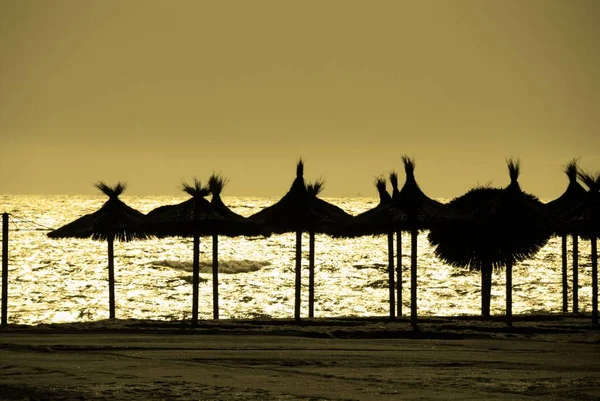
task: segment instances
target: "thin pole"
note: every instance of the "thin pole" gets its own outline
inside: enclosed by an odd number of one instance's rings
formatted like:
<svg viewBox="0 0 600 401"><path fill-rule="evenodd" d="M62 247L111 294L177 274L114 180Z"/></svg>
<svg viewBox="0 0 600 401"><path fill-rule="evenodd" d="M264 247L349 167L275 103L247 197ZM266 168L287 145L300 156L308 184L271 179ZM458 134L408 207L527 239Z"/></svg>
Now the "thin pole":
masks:
<svg viewBox="0 0 600 401"><path fill-rule="evenodd" d="M4 212L2 215L2 228L3 232L2 239L2 302L1 325L5 326L7 325L8 297L8 240L9 236L8 232L9 214Z"/></svg>
<svg viewBox="0 0 600 401"><path fill-rule="evenodd" d="M295 272L295 301L294 316L295 320L300 320L301 293L301 266L302 250L301 252L302 244L302 231L296 231L296 249Z"/></svg>
<svg viewBox="0 0 600 401"><path fill-rule="evenodd" d="M397 284L396 282L397 294L396 300L397 308L397 316L400 317L402 316L402 254L402 235L401 231L397 231L396 236L396 266Z"/></svg>
<svg viewBox="0 0 600 401"><path fill-rule="evenodd" d="M108 238L108 268L109 290L109 319L115 319L115 285L114 262L114 235L110 235Z"/></svg>
<svg viewBox="0 0 600 401"><path fill-rule="evenodd" d="M513 320L512 319L512 279L513 261L509 258L506 264L506 322L507 326L512 327Z"/></svg>
<svg viewBox="0 0 600 401"><path fill-rule="evenodd" d="M389 298L390 318L393 319L395 318L395 298L394 267L394 252L393 233L388 233L388 274L389 294Z"/></svg>
<svg viewBox="0 0 600 401"><path fill-rule="evenodd" d="M198 234L194 234L193 239L193 272L192 283L193 287L192 292L192 325L197 325L198 321L199 309L199 259L200 239Z"/></svg>
<svg viewBox="0 0 600 401"><path fill-rule="evenodd" d="M573 294L573 313L578 314L578 238L577 234L572 236L573 242L573 286L572 290Z"/></svg>
<svg viewBox="0 0 600 401"><path fill-rule="evenodd" d="M213 240L212 261L212 266L213 288L213 319L219 319L219 289L218 291L219 283L219 277L218 268L219 264L218 251L218 235L213 235L212 242Z"/></svg>
<svg viewBox="0 0 600 401"><path fill-rule="evenodd" d="M414 331L418 331L417 318L418 320L417 313L418 310L417 305L417 242L418 230L413 228L411 231L411 324Z"/></svg>
<svg viewBox="0 0 600 401"><path fill-rule="evenodd" d="M310 231L309 236L309 319L314 317L315 289L315 233Z"/></svg>
<svg viewBox="0 0 600 401"><path fill-rule="evenodd" d="M562 235L562 276L563 308L562 306L563 313L568 313L568 287L567 268L568 270L567 263L567 235Z"/></svg>
<svg viewBox="0 0 600 401"><path fill-rule="evenodd" d="M492 275L494 271L494 266L489 262L485 262L482 272L483 288L481 296L482 296L482 305L483 309L482 314L485 317L490 317L490 311L492 303Z"/></svg>
<svg viewBox="0 0 600 401"><path fill-rule="evenodd" d="M486 317L486 294L485 296L486 290L486 266L484 262L481 267L481 312L482 316Z"/></svg>
<svg viewBox="0 0 600 401"><path fill-rule="evenodd" d="M597 243L597 237L593 236L591 239L591 251L592 273L592 316L593 324L598 325L598 266Z"/></svg>

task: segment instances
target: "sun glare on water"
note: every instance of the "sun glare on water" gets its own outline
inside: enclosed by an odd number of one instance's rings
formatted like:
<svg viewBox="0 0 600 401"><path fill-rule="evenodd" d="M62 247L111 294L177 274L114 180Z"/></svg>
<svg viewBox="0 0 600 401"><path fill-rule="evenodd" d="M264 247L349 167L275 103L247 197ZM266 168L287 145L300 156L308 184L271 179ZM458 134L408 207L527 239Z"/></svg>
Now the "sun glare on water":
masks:
<svg viewBox="0 0 600 401"><path fill-rule="evenodd" d="M107 243L89 240L69 239L53 240L40 231L10 231L9 288L9 323L34 324L56 322L79 322L108 318ZM220 275L220 314L221 318L292 317L294 310L294 278L295 234L285 234L268 237L234 238L221 237L219 245ZM189 238L166 238L115 244L116 317L170 320L189 318L191 309L191 276L192 244ZM387 241L386 236L337 239L317 234L315 265L316 299L315 316L388 316ZM436 258L423 232L418 238L418 306L420 315L447 315L480 314L480 277L478 273L445 265ZM552 238L536 257L516 265L513 274L513 309L516 314L539 311L559 312L562 306L559 238ZM13 214L33 220L50 227L57 227L97 208L106 200L101 197L31 196L3 196L3 202ZM211 238L201 238L200 319L212 319ZM591 310L591 292L589 243L580 240L580 310ZM404 233L402 240L402 298L404 316L410 313L410 236ZM270 204L272 199L231 197L223 199L237 213L249 215ZM180 202L182 198L162 197L124 197L123 201L145 213L159 205ZM492 296L492 314L504 314L504 271L494 273ZM376 201L361 198L327 199L353 215L375 206ZM303 237L302 317L308 315L308 234Z"/></svg>

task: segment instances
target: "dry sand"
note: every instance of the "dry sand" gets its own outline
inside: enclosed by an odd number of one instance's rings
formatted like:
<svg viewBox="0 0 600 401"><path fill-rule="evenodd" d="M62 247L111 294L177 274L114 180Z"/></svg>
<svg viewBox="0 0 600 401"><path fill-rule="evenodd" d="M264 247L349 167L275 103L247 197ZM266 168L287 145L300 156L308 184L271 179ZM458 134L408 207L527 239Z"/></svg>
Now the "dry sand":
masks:
<svg viewBox="0 0 600 401"><path fill-rule="evenodd" d="M291 320L207 321L194 328L184 323L147 321L108 321L59 325L11 326L0 329L0 400L364 400L407 399L506 400L523 399L556 400L600 400L600 329L591 325L590 317L560 315L544 316L517 316L514 329L506 328L501 321L475 318L427 318L420 324L420 333L413 333L406 320L392 322L386 319L312 319L297 323Z"/></svg>

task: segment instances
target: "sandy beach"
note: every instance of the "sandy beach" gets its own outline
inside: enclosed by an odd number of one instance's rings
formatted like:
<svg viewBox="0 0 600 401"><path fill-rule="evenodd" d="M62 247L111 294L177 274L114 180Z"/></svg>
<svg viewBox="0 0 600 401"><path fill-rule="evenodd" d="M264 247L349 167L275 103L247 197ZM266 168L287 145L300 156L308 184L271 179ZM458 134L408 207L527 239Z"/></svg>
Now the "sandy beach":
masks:
<svg viewBox="0 0 600 401"><path fill-rule="evenodd" d="M423 318L419 333L412 332L406 319L392 322L384 318L356 319L271 320L205 321L193 329L188 323L149 321L109 321L31 326L10 325L0 330L0 400L286 400L491 399L600 400L600 328L592 326L588 316L537 315L517 316L514 328L506 328L500 319L484 320L475 317Z"/></svg>

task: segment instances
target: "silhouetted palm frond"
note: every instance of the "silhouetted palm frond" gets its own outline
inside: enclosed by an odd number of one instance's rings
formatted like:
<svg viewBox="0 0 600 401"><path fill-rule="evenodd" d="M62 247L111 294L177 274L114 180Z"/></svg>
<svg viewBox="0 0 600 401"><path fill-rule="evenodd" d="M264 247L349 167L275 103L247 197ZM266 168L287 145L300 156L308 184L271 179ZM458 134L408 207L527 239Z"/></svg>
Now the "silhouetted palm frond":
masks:
<svg viewBox="0 0 600 401"><path fill-rule="evenodd" d="M414 158L410 158L409 156L403 154L402 159L405 168L405 172L407 176L407 177L412 176L414 176L414 173L416 165Z"/></svg>
<svg viewBox="0 0 600 401"><path fill-rule="evenodd" d="M511 182L515 182L518 180L520 173L520 162L518 159L514 159L511 157L506 161L508 167L509 175Z"/></svg>
<svg viewBox="0 0 600 401"><path fill-rule="evenodd" d="M570 182L573 182L577 180L578 172L579 171L578 166L579 158L574 158L573 160L568 163L567 164L564 171L568 177Z"/></svg>
<svg viewBox="0 0 600 401"><path fill-rule="evenodd" d="M578 175L579 179L587 186L589 191L596 192L600 191L600 173L593 174L589 172L584 172L582 171L578 173Z"/></svg>
<svg viewBox="0 0 600 401"><path fill-rule="evenodd" d="M304 162L302 158L299 158L297 163L296 176L299 177L303 177L304 171Z"/></svg>
<svg viewBox="0 0 600 401"><path fill-rule="evenodd" d="M311 183L307 185L307 189L308 193L314 196L318 195L323 191L324 187L324 180L320 179L319 179L312 183Z"/></svg>
<svg viewBox="0 0 600 401"><path fill-rule="evenodd" d="M224 187L227 185L228 181L227 179L223 177L220 173L216 174L217 173L213 173L209 179L208 182L208 186L210 193L214 196L220 196L221 193Z"/></svg>
<svg viewBox="0 0 600 401"><path fill-rule="evenodd" d="M110 197L110 198L117 197L123 193L127 187L127 183L119 181L112 187L108 185L104 182L100 181L100 182L94 184L94 186L104 193L106 195Z"/></svg>
<svg viewBox="0 0 600 401"><path fill-rule="evenodd" d="M392 198L397 198L399 194L399 189L398 176L396 172L397 171L392 171L389 176L392 187Z"/></svg>
<svg viewBox="0 0 600 401"><path fill-rule="evenodd" d="M380 204L387 203L391 202L391 198L390 194L387 192L386 183L386 179L382 176L380 176L376 178L375 185L378 191Z"/></svg>
<svg viewBox="0 0 600 401"><path fill-rule="evenodd" d="M181 187L182 191L186 192L188 194L193 197L205 197L209 195L210 191L207 185L203 186L199 180L194 176L194 183L191 185L185 182L182 182Z"/></svg>

